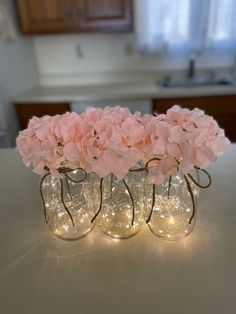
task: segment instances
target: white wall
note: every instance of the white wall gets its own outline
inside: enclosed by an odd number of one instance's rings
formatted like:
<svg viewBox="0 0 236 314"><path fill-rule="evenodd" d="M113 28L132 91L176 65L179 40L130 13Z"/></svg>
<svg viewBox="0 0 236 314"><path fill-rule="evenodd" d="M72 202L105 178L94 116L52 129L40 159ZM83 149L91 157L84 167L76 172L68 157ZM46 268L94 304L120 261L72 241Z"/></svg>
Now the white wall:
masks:
<svg viewBox="0 0 236 314"><path fill-rule="evenodd" d="M41 85L63 85L95 83L100 83L104 81L110 82L114 80L133 79L152 79L157 77L158 73L164 70L184 70L187 66L187 60L182 58L173 60L159 59L154 56L142 56L129 50L132 46L134 34L79 34L74 35L38 36L34 38L34 46L39 75L39 81ZM211 57L198 60L198 66L202 68L209 68L217 66L229 66L232 61L231 59L223 57L215 59ZM78 45L82 56L78 56Z"/></svg>
<svg viewBox="0 0 236 314"><path fill-rule="evenodd" d="M16 33L16 39L12 41L3 41L0 37L0 90L1 96L0 104L1 108L0 111L2 128L6 129L10 139L11 144L14 145L14 140L18 130L18 125L14 108L11 102L11 97L32 87L37 84L37 78L36 67L34 57L34 52L32 43L32 39L21 35L22 34ZM17 24L17 19L15 13L14 1L6 1L10 8L10 12L14 19L16 26L16 30L18 29Z"/></svg>
<svg viewBox="0 0 236 314"><path fill-rule="evenodd" d="M74 35L43 36L34 38L34 43L35 51L39 74L39 79L42 85L89 83L99 81L102 79L109 81L117 73L116 77L120 78L133 72L148 71L152 71L157 65L156 59L146 58L142 58L137 55L129 55L126 50L132 39L132 35L128 34L80 34ZM80 49L82 56L78 56L78 45Z"/></svg>

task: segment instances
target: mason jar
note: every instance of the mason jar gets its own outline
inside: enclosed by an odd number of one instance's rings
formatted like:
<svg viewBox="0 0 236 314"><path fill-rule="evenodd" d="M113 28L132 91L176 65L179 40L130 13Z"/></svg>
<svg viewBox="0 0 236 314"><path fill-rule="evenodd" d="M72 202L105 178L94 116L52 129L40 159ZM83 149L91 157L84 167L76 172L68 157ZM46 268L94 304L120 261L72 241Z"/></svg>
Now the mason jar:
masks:
<svg viewBox="0 0 236 314"><path fill-rule="evenodd" d="M183 238L191 232L195 225L197 210L197 204L199 193L199 188L189 177L185 176L180 173L176 173L165 180L165 182L157 187L157 185L149 186L149 194L148 198L149 210L147 214L147 222L152 232L156 235L165 239L172 240L178 240Z"/></svg>
<svg viewBox="0 0 236 314"><path fill-rule="evenodd" d="M61 238L69 240L80 238L90 232L94 225L91 221L94 214L93 191L93 179L91 174L87 174L81 169L70 171L63 172L63 178L59 179L48 173L41 182L40 187L41 194L44 205L44 212L46 220L53 234Z"/></svg>
<svg viewBox="0 0 236 314"><path fill-rule="evenodd" d="M140 230L142 225L145 220L146 203L145 200L145 186L147 179L146 171L130 171L123 180L117 180L114 175L109 175L103 179L103 190L101 214L99 221L99 225L102 231L107 235L114 238L127 238L133 236Z"/></svg>

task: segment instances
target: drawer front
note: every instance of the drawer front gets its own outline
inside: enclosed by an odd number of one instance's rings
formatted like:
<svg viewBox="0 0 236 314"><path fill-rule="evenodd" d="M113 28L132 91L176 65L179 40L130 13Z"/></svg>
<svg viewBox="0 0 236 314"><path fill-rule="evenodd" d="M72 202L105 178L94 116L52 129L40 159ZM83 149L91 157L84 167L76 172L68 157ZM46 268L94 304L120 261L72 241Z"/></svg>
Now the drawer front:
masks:
<svg viewBox="0 0 236 314"><path fill-rule="evenodd" d="M236 142L236 95L228 95L224 96L213 96L177 98L157 99L153 100L153 109L159 113L164 113L170 108L174 105L177 104L190 109L197 108L204 110L208 114L214 117L222 128L224 128L226 134L232 142Z"/></svg>
<svg viewBox="0 0 236 314"><path fill-rule="evenodd" d="M19 124L21 129L25 129L27 126L30 119L34 116L41 117L45 115L50 115L52 116L58 114L62 114L68 111L70 111L70 103L37 103L33 104L33 103L22 104L17 103L19 104L15 104Z"/></svg>

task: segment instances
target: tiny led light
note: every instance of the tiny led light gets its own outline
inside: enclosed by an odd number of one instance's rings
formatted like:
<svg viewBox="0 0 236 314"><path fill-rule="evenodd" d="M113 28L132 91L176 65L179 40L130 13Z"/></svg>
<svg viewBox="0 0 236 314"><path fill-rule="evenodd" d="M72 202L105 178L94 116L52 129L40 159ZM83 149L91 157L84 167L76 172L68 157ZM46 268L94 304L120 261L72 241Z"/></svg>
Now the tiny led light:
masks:
<svg viewBox="0 0 236 314"><path fill-rule="evenodd" d="M63 225L64 230L67 231L69 230L69 227L67 225Z"/></svg>

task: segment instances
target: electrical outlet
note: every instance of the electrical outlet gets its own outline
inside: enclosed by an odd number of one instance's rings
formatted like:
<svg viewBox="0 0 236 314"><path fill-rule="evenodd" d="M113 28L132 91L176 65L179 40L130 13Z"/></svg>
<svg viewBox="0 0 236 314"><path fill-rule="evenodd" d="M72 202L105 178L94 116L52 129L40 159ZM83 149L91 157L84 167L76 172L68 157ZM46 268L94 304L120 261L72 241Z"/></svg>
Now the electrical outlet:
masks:
<svg viewBox="0 0 236 314"><path fill-rule="evenodd" d="M84 54L82 50L81 45L77 44L76 47L76 54L78 58L84 58Z"/></svg>

